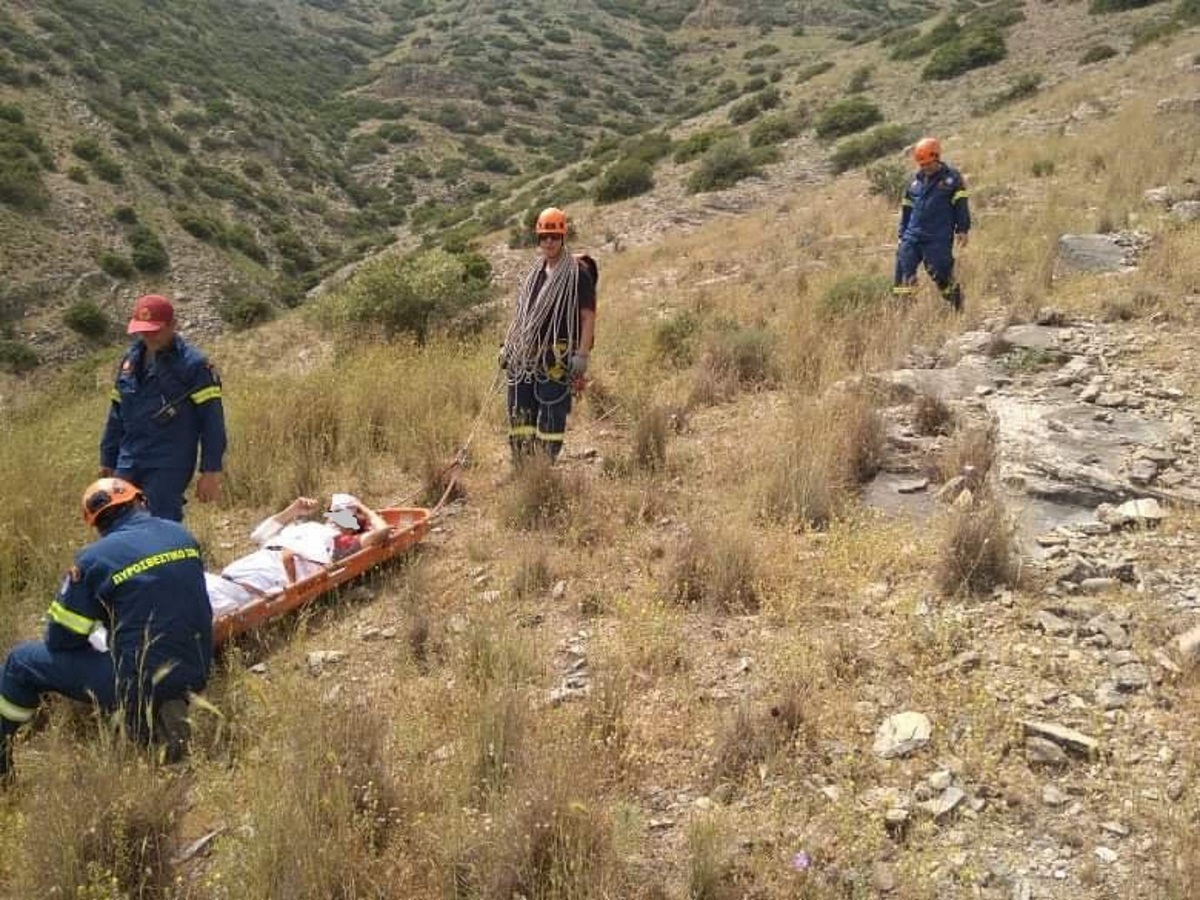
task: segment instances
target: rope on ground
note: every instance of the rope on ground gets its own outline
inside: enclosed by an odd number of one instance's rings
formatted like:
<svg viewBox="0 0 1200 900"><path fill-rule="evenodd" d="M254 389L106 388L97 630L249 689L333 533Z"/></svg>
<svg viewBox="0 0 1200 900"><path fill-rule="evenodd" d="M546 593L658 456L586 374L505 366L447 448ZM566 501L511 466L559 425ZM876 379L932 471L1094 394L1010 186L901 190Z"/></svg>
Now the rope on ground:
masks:
<svg viewBox="0 0 1200 900"><path fill-rule="evenodd" d="M480 409L473 422L462 445L458 448L450 462L436 475L435 484L440 483L448 478L445 489L430 513L430 520L437 516L452 495L457 484L458 474L466 463L469 449L489 409L488 402L493 394L497 391L501 383L501 373L497 372L480 405ZM419 490L396 502L397 506L410 506L420 494Z"/></svg>

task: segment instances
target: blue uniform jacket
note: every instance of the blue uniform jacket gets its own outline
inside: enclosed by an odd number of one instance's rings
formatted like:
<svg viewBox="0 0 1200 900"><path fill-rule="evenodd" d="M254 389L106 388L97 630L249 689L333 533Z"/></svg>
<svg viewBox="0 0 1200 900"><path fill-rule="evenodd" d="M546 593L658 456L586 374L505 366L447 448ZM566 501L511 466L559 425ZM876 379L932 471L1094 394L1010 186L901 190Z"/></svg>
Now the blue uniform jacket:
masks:
<svg viewBox="0 0 1200 900"><path fill-rule="evenodd" d="M955 234L966 234L971 228L967 187L960 173L951 166L941 163L937 169L928 176L918 170L909 182L902 202L899 235L900 240L950 242Z"/></svg>
<svg viewBox="0 0 1200 900"><path fill-rule="evenodd" d="M153 517L143 510L132 510L117 520L106 534L79 552L56 600L49 607L45 643L50 650L83 649L96 624L105 625L118 679L118 696L138 686L155 693L181 694L185 690L200 690L206 683L212 659L212 616L199 547L193 536L180 524Z"/></svg>
<svg viewBox="0 0 1200 900"><path fill-rule="evenodd" d="M110 410L100 445L100 465L108 469L161 468L195 470L199 444L201 472L220 472L226 443L220 380L205 356L177 335L172 345L161 353L148 365L145 359L146 345L139 339L132 344L122 360L111 394Z"/></svg>

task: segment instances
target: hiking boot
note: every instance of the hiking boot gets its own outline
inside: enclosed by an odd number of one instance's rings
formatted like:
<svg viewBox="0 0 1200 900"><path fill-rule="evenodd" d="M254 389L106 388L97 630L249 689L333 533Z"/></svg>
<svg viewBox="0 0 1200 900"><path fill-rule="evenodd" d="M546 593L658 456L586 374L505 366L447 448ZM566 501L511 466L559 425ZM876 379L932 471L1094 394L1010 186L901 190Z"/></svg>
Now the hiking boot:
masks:
<svg viewBox="0 0 1200 900"><path fill-rule="evenodd" d="M165 701L159 705L155 715L155 739L163 748L163 762L167 764L175 764L183 761L188 755L191 729L188 717L188 705L185 699L178 698Z"/></svg>

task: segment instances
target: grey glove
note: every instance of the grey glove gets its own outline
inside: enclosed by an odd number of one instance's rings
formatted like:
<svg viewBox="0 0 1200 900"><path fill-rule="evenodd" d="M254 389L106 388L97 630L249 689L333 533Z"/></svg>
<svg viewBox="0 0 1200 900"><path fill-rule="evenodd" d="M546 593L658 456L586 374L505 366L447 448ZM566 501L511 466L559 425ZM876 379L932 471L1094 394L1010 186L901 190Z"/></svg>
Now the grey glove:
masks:
<svg viewBox="0 0 1200 900"><path fill-rule="evenodd" d="M568 364L568 368L569 374L573 377L579 377L584 375L587 370L589 359L589 354L581 352L576 352L569 357Z"/></svg>

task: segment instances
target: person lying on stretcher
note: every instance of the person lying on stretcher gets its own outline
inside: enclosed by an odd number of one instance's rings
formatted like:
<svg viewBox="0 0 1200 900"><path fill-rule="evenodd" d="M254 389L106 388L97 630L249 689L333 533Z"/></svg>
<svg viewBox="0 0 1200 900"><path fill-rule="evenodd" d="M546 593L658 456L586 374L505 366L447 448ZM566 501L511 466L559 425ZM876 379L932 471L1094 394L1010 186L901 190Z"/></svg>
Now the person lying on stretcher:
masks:
<svg viewBox="0 0 1200 900"><path fill-rule="evenodd" d="M320 506L315 499L300 496L281 511L261 522L251 533L251 539L261 548L230 563L219 574L205 573L207 589L214 616L219 617L260 597L277 593L293 583L311 576L324 567L362 549L380 544L389 537L390 527L383 517L350 494L334 493L322 521L296 521L313 513Z"/></svg>

